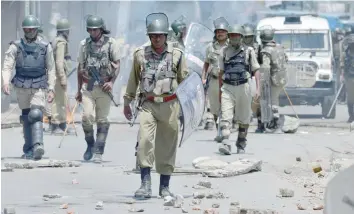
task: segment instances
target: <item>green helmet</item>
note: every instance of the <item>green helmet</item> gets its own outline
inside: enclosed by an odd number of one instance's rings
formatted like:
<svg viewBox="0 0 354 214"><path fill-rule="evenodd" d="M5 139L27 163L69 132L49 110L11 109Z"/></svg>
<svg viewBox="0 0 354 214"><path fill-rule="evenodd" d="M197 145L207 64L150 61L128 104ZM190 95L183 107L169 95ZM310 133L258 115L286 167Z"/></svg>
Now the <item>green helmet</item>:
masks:
<svg viewBox="0 0 354 214"><path fill-rule="evenodd" d="M254 36L255 35L254 30L251 26L247 25L245 25L244 28L244 32L245 32L244 36Z"/></svg>
<svg viewBox="0 0 354 214"><path fill-rule="evenodd" d="M57 31L65 31L70 29L70 24L68 20L66 19L61 19L57 21L56 27Z"/></svg>
<svg viewBox="0 0 354 214"><path fill-rule="evenodd" d="M228 34L241 34L243 36L245 35L244 28L240 25L237 24L229 27Z"/></svg>
<svg viewBox="0 0 354 214"><path fill-rule="evenodd" d="M102 18L94 15L91 15L87 18L86 23L86 28L96 29L99 28L104 28L104 22Z"/></svg>
<svg viewBox="0 0 354 214"><path fill-rule="evenodd" d="M217 30L223 30L228 31L229 27L229 23L227 21L224 17L220 17L218 18L213 22L215 30L214 28L214 33Z"/></svg>
<svg viewBox="0 0 354 214"><path fill-rule="evenodd" d="M25 17L22 23L22 28L37 28L37 29L41 27L39 21L35 16L31 15Z"/></svg>
<svg viewBox="0 0 354 214"><path fill-rule="evenodd" d="M168 34L169 30L169 25L167 16L163 13L152 13L147 16L146 20L147 34Z"/></svg>
<svg viewBox="0 0 354 214"><path fill-rule="evenodd" d="M184 27L185 29L186 25L185 23L181 21L175 20L171 25L171 27L175 33L176 34L181 33L183 29Z"/></svg>
<svg viewBox="0 0 354 214"><path fill-rule="evenodd" d="M274 30L272 29L266 29L262 30L260 34L260 38L262 42L269 42L273 41L274 37Z"/></svg>

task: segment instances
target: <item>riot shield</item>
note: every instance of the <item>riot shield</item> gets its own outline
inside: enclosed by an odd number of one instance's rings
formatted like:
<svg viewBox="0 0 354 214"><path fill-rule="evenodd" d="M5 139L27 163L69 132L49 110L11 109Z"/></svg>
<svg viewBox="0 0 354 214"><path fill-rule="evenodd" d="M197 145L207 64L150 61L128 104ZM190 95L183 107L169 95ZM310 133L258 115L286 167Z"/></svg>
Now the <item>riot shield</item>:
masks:
<svg viewBox="0 0 354 214"><path fill-rule="evenodd" d="M183 124L183 130L180 142L179 147L190 137L192 133L199 125L202 119L204 113L205 103L205 97L204 90L201 78L196 72L191 72L189 76L179 85L176 91L176 94L178 98L184 119Z"/></svg>
<svg viewBox="0 0 354 214"><path fill-rule="evenodd" d="M148 27L153 21L158 20L162 22L163 22L167 23L167 26L169 22L168 22L168 18L166 14L161 12L159 13L153 13L149 14L146 18L146 27Z"/></svg>
<svg viewBox="0 0 354 214"><path fill-rule="evenodd" d="M261 86L260 95L261 117L262 124L263 123L268 123L272 121L273 119L273 115L271 97L271 86L270 69L262 69L261 67L260 78L260 88Z"/></svg>
<svg viewBox="0 0 354 214"><path fill-rule="evenodd" d="M346 169L338 173L328 184L326 188L324 203L325 201L324 214L353 214L354 212L354 164Z"/></svg>

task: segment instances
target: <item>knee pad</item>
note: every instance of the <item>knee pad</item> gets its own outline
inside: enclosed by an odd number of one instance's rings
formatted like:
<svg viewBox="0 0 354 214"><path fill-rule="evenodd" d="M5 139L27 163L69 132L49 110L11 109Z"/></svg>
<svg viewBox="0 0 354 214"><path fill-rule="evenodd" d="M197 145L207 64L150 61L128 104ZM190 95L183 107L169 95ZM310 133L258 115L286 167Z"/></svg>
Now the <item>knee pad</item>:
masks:
<svg viewBox="0 0 354 214"><path fill-rule="evenodd" d="M28 118L30 123L41 122L43 121L43 113L40 107L38 106L33 106L30 111L28 115Z"/></svg>

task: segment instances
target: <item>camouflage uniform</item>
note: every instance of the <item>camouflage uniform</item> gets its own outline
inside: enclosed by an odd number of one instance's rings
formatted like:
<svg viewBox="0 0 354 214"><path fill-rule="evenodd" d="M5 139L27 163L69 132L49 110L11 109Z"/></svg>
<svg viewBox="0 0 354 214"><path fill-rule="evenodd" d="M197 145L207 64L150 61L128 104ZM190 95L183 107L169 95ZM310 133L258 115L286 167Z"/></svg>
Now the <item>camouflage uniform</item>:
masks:
<svg viewBox="0 0 354 214"><path fill-rule="evenodd" d="M43 140L43 109L45 105L45 94L47 89L52 96L54 96L54 87L56 79L55 74L55 67L52 48L50 44L44 40L37 38L38 33L37 30L40 26L37 18L33 16L27 16L22 23L22 27L25 33L25 37L17 41L11 42L9 49L5 52L4 64L2 72L2 77L4 82L4 88L8 86L14 66L16 73L11 82L14 85L17 96L19 108L23 111L20 119L23 123L23 132L25 142L23 148L24 155L21 157L28 158L41 159L44 153Z"/></svg>
<svg viewBox="0 0 354 214"><path fill-rule="evenodd" d="M127 119L131 119L131 114L130 103L135 98L138 85L143 96L143 103L141 107L140 117L139 144L137 148L137 156L140 168L141 176L141 186L135 193L136 197L150 198L152 193L151 188L151 177L150 173L156 158L156 170L160 175L160 181L159 196L170 196L169 185L170 177L174 170L177 150L178 138L178 120L179 104L177 100L176 94L173 94L179 83L181 83L188 74L185 58L182 51L165 43L163 53L156 53L153 41L150 46L141 47L134 53L134 57L132 69L124 98L124 113ZM147 20L147 31L151 40L155 37L164 35L167 39L168 29L168 21L166 15L162 13L148 15Z"/></svg>
<svg viewBox="0 0 354 214"><path fill-rule="evenodd" d="M220 79L222 79L221 96L221 127L223 139L228 139L230 134L230 127L231 121L235 118L239 122L238 137L236 142L237 152L240 153L244 153L247 140L247 134L249 126L251 114L251 101L252 99L250 86L248 82L252 74L256 75L260 66L257 61L255 53L253 48L242 45L242 39L244 32L243 26L236 25L229 28L229 44L223 51L223 57L219 60L220 75ZM219 148L219 152L226 155L231 155L231 146L228 142L224 142ZM233 117L235 113L237 117Z"/></svg>
<svg viewBox="0 0 354 214"><path fill-rule="evenodd" d="M267 121L267 128L274 129L278 129L279 109L279 95L283 88L286 84L286 69L287 57L283 47L277 44L273 41L274 35L274 31L270 29L262 31L260 36L262 43L262 49L261 54L262 62L260 70L261 78L260 84L262 85L261 90L262 88L260 99L253 102L253 111L257 113L258 125L256 133L263 133L265 130L264 119L263 118L267 117L265 112L269 105L271 108L273 121ZM261 100L268 104L265 108L261 107ZM270 86L270 94L266 94L268 90L264 91L266 86ZM271 103L266 102L269 99Z"/></svg>
<svg viewBox="0 0 354 214"><path fill-rule="evenodd" d="M62 19L57 22L57 36L53 42L52 42L56 67L57 77L55 88L56 94L55 99L52 106L52 117L51 121L52 125L51 131L61 135L65 131L66 127L66 115L67 97L66 93L67 81L67 75L71 70L71 59L69 55L68 48L68 40L70 25L67 19Z"/></svg>
<svg viewBox="0 0 354 214"><path fill-rule="evenodd" d="M354 121L354 35L352 40L348 41L348 46L341 58L341 68L343 69L343 73L342 74L344 78L345 87L347 92L347 104L349 116L348 122L350 123Z"/></svg>
<svg viewBox="0 0 354 214"><path fill-rule="evenodd" d="M111 97L102 88L94 78L93 72L96 72L101 79L107 84L111 84L113 85L118 75L120 58L119 48L117 47L115 39L106 35L110 33L105 27L103 19L97 16L89 16L86 22L86 28L90 30L99 29L100 35L96 38L88 37L80 42L78 61L79 62L78 83L79 88L78 97L82 97L83 110L82 125L85 135L85 139L87 143L87 148L84 154L84 160L90 160L94 155L93 162L100 163L102 162L102 156L104 152L107 137L110 125L108 119L111 103ZM94 136L93 123L95 120L97 124L97 135L95 140Z"/></svg>

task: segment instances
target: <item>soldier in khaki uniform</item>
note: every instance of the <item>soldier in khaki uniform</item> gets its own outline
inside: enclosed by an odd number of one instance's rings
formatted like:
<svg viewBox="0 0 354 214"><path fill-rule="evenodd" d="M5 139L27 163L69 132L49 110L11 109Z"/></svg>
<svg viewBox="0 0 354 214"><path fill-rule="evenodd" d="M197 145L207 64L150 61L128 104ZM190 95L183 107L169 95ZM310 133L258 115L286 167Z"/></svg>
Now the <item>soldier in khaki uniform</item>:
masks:
<svg viewBox="0 0 354 214"><path fill-rule="evenodd" d="M221 108L222 112L221 117L221 127L223 140L228 139L230 134L230 126L235 114L235 117L239 124L237 142L236 140L237 153L244 153L246 145L247 139L246 139L250 121L251 113L251 101L252 99L250 86L248 82L252 74L255 76L257 88L257 96L259 96L259 71L260 65L259 65L253 48L242 45L242 39L245 31L241 25L234 25L228 30L229 44L223 51L222 57L219 60L221 90ZM231 146L225 141L219 148L219 152L226 155L231 155Z"/></svg>
<svg viewBox="0 0 354 214"><path fill-rule="evenodd" d="M270 96L271 96L269 105L271 105L271 111L273 114L273 120L267 124L267 128L274 130L278 130L279 110L279 96L283 88L286 84L286 69L287 57L283 47L280 45L275 43L274 38L274 29L266 29L261 31L260 37L262 44L262 49L260 55L262 62L260 72L262 77L260 82L265 81L270 87ZM256 133L264 133L266 128L264 123L262 123L262 116L263 112L260 104L260 99L256 99L252 104L252 110L256 113L258 122ZM267 95L265 95L265 99L267 99Z"/></svg>
<svg viewBox="0 0 354 214"><path fill-rule="evenodd" d="M111 103L111 99L107 92L110 92L119 73L120 63L120 53L115 41L112 37L106 36L111 32L106 29L103 19L97 16L88 16L86 23L87 32L91 35L80 42L78 61L79 62L78 77L78 91L76 97L77 101L82 102L83 106L83 111L82 124L85 135L85 139L87 143L87 148L84 154L84 160L88 161L92 158L94 153L93 163L102 163L102 156L104 152L107 137L110 125L108 119ZM95 140L94 136L93 123L95 120L97 124L97 135ZM103 85L99 84L94 77L95 73L104 83Z"/></svg>
<svg viewBox="0 0 354 214"><path fill-rule="evenodd" d="M173 38L175 39L171 39L173 43L173 46L178 48L184 51L185 50L184 39L186 35L187 31L186 33L187 28L184 17L182 15L180 18L174 21L171 25L171 27L175 35L173 35Z"/></svg>
<svg viewBox="0 0 354 214"><path fill-rule="evenodd" d="M352 39L351 37L349 41L348 39L348 46L341 58L341 66L342 70L341 77L341 81L344 82L347 93L347 104L349 116L348 123L350 123L354 121L354 35L352 35Z"/></svg>
<svg viewBox="0 0 354 214"><path fill-rule="evenodd" d="M220 104L219 93L220 89L219 80L219 74L220 70L219 65L219 58L221 57L223 49L228 46L228 29L229 25L225 18L221 17L214 21L214 28L215 26L214 35L215 35L212 43L209 44L206 50L206 57L203 68L203 72L202 76L203 84L206 84L207 80L209 85L207 90L210 109L206 110L212 114L212 119L208 115L205 126L205 129L213 129L214 123L215 123L217 127L217 120L219 116L220 108ZM218 141L218 135L214 140Z"/></svg>
<svg viewBox="0 0 354 214"><path fill-rule="evenodd" d="M154 13L147 16L147 31L152 45L139 48L134 54L133 64L124 99L124 115L129 121L132 117L130 102L135 98L138 85L144 101L141 108L140 119L139 144L137 150L137 156L141 173L141 186L135 193L135 197L150 198L152 193L151 186L151 177L150 172L156 157L156 170L160 175L160 181L159 196L172 196L169 190L169 185L170 177L174 170L177 150L178 138L178 123L179 103L174 92L179 84L186 78L188 72L184 55L182 50L175 48L167 44L167 36L169 26L167 16L162 13Z"/></svg>
<svg viewBox="0 0 354 214"><path fill-rule="evenodd" d="M52 46L49 43L37 37L40 25L38 19L33 16L26 16L22 23L22 27L24 32L24 38L10 43L10 48L5 52L4 64L2 72L3 84L3 90L5 94L10 95L10 87L9 83L14 67L17 72L11 82L14 85L18 101L19 107L22 111L20 118L23 124L24 143L23 150L24 154L21 158L28 158L41 159L44 153L43 140L43 110L45 103L45 94L48 89L48 102L51 103L54 97L54 86L56 80Z"/></svg>
<svg viewBox="0 0 354 214"><path fill-rule="evenodd" d="M68 41L70 25L68 19L60 19L57 23L57 36L53 42L54 59L55 59L57 79L56 83L55 88L56 95L52 107L52 117L51 122L52 126L51 131L57 133L61 134L65 131L66 127L66 114L67 98L66 94L67 86L67 75L71 70L71 61L68 51Z"/></svg>

